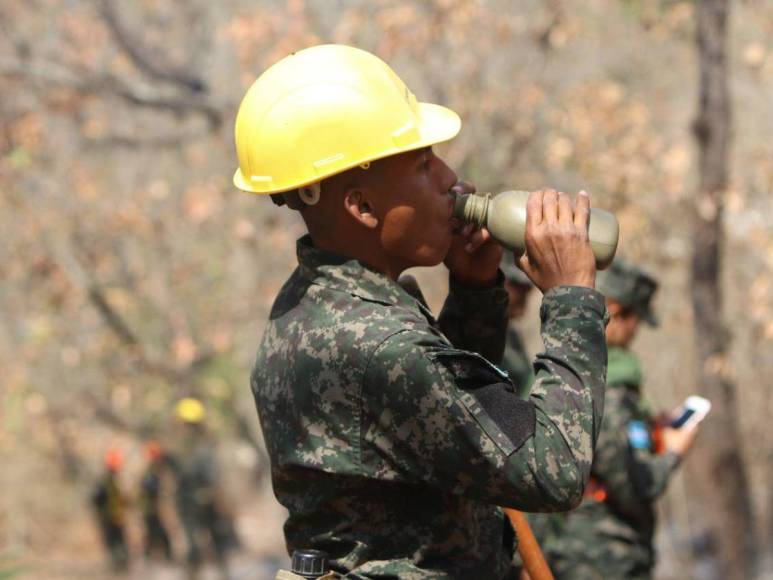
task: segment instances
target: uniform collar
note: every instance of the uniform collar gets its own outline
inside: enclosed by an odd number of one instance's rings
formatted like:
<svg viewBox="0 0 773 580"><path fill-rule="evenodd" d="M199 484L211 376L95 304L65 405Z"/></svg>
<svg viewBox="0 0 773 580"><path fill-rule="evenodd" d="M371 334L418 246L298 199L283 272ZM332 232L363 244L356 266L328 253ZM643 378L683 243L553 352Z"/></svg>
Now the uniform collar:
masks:
<svg viewBox="0 0 773 580"><path fill-rule="evenodd" d="M426 315L419 301L410 295L398 284L387 276L358 260L316 248L308 234L297 240L297 255L301 275L313 284L350 294L366 300L393 306L402 306Z"/></svg>
<svg viewBox="0 0 773 580"><path fill-rule="evenodd" d="M643 371L638 357L633 352L626 348L608 346L608 353L607 378L607 385L612 386L621 385L634 390L639 391L643 382Z"/></svg>

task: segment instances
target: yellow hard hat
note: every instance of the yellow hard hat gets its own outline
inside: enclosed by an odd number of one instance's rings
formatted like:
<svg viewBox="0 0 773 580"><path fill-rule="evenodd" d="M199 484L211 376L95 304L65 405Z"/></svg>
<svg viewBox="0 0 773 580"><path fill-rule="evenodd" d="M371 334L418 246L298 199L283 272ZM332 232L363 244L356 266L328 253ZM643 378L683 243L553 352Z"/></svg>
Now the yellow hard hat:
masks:
<svg viewBox="0 0 773 580"><path fill-rule="evenodd" d="M447 141L457 134L461 126L460 116L448 108L420 102L386 63L366 51L343 45L320 45L294 53L271 66L253 84L241 102L235 125L235 142L240 166L234 176L234 185L247 192L266 194L288 191L318 182L333 175L381 158Z"/></svg>
<svg viewBox="0 0 773 580"><path fill-rule="evenodd" d="M194 398L182 398L177 404L175 408L175 413L178 419L188 423L200 423L204 418L206 413L203 404L198 400Z"/></svg>

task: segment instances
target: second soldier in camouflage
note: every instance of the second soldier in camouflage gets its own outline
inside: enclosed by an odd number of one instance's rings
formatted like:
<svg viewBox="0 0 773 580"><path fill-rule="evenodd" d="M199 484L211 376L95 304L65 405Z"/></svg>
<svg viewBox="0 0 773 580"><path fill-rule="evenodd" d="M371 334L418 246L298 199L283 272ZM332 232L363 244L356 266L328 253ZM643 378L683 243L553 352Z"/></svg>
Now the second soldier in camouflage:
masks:
<svg viewBox="0 0 773 580"><path fill-rule="evenodd" d="M657 284L654 278L636 266L618 258L609 270L599 275L598 287L606 296L611 318L607 331L609 358L604 417L592 468L591 481L581 506L566 517L558 539L550 539L549 552L556 578L580 580L650 578L655 561L652 541L655 528L654 502L665 490L671 476L691 444L696 429L661 428L664 449L659 449L654 436L659 420L654 416L642 392L643 375L639 359L629 348L641 321L656 325L651 303Z"/></svg>

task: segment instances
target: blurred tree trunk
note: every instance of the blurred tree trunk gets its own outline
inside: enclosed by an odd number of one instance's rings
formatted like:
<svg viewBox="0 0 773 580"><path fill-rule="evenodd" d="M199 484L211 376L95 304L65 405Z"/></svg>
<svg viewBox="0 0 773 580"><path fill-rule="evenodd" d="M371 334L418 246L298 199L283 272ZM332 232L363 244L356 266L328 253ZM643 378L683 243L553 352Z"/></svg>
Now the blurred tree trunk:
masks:
<svg viewBox="0 0 773 580"><path fill-rule="evenodd" d="M711 529L712 544L719 548L720 573L722 578L751 578L754 572L755 542L748 483L742 453L737 415L736 390L727 371L728 334L723 324L720 264L722 242L723 194L727 188L731 129L730 99L727 81L727 23L730 0L702 0L696 3L697 29L697 44L700 68L699 111L693 128L698 147L698 186L695 215L694 250L692 261L692 295L698 369L696 374L704 394L714 403L710 420L706 421L702 438L705 453L695 459L693 468L701 470L697 480L705 482L707 522Z"/></svg>

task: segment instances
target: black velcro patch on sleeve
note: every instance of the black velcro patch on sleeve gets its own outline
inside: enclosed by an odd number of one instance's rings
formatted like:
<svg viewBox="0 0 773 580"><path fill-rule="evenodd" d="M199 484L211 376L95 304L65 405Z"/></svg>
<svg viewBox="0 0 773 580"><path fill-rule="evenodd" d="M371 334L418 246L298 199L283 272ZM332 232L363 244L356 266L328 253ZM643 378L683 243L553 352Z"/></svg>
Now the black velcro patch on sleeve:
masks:
<svg viewBox="0 0 773 580"><path fill-rule="evenodd" d="M535 433L536 425L536 412L532 403L518 398L506 373L478 354L466 351L448 349L433 353L432 357L447 368L452 373L455 384L477 403L464 402L482 427L494 441L499 441L498 437L505 436L512 445L505 446L508 453L518 448ZM480 412L485 413L488 419L479 416Z"/></svg>
<svg viewBox="0 0 773 580"><path fill-rule="evenodd" d="M480 387L468 392L478 400L481 406L501 430L512 442L517 449L534 434L536 425L536 415L534 405L530 402L517 398L512 392L509 384L501 383L496 383Z"/></svg>

